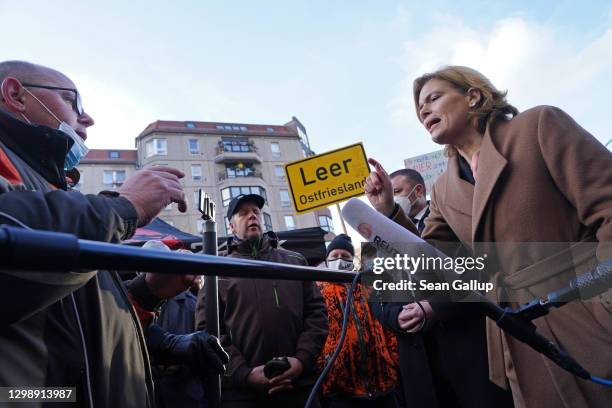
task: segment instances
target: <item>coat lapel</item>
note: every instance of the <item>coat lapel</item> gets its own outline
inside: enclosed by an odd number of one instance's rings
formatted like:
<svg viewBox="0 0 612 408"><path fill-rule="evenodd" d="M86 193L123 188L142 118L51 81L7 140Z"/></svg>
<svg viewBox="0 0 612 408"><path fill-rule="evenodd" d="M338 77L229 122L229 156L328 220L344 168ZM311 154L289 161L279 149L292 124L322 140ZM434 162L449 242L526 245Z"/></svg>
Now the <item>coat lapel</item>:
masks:
<svg viewBox="0 0 612 408"><path fill-rule="evenodd" d="M471 236L472 202L474 191L474 186L468 182L460 178L459 160L457 155L449 157L449 160L444 187L444 193L442 196L442 203L448 209L445 213L446 220L460 240L469 245Z"/></svg>
<svg viewBox="0 0 612 408"><path fill-rule="evenodd" d="M485 132L480 150L477 178L476 184L474 188L474 195L472 205L472 241L476 240L476 233L484 213L487 204L493 190L503 170L506 166L507 162L506 158L501 155L492 142L490 132L490 123Z"/></svg>
<svg viewBox="0 0 612 408"><path fill-rule="evenodd" d="M455 210L470 217L472 216L472 200L474 192L474 186L460 178L459 160L457 155L453 155L449 160L447 171L447 176L445 186L444 199L444 203Z"/></svg>

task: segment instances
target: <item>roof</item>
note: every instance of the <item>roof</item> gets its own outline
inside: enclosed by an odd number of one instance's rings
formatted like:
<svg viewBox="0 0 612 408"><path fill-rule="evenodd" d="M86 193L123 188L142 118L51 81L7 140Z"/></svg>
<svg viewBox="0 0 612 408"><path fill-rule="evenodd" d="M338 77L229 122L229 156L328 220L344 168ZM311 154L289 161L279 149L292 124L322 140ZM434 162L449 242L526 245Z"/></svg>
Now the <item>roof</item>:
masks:
<svg viewBox="0 0 612 408"><path fill-rule="evenodd" d="M159 120L148 125L140 134L136 139L146 136L152 133L166 133L208 134L212 134L233 136L237 135L254 136L265 136L298 137L297 131L288 126L279 125L249 124L214 122L182 121L167 121Z"/></svg>
<svg viewBox="0 0 612 408"><path fill-rule="evenodd" d="M91 149L81 161L81 163L116 163L135 164L137 161L137 150L133 149L126 150L118 149Z"/></svg>

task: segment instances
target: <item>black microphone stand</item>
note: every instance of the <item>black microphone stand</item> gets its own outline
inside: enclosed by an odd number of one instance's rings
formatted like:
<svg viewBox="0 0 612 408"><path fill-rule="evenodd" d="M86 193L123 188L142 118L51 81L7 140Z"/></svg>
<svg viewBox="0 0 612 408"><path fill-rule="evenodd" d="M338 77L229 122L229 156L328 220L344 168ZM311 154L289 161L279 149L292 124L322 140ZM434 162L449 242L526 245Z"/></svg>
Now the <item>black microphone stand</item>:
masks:
<svg viewBox="0 0 612 408"><path fill-rule="evenodd" d="M217 256L217 237L215 217L215 204L207 193L200 189L199 192L199 210L202 216L204 222L202 232L203 246L202 253L208 255ZM220 336L219 313L218 284L218 277L215 275L208 275L204 277L204 285L202 289L205 295L204 306L204 310L206 322L206 330L211 334L219 338ZM211 371L209 374L209 380L205 384L207 390L206 394L208 403L211 408L219 408L221 405L221 376Z"/></svg>
<svg viewBox="0 0 612 408"><path fill-rule="evenodd" d="M78 239L74 235L62 233L25 229L0 225L0 269L9 270L62 272L100 270L98 269L139 271L172 274L192 274L209 276L236 277L250 277L261 279L324 281L351 283L356 274L351 272L333 271L308 266L280 264L272 262L215 256L211 255L179 253Z"/></svg>

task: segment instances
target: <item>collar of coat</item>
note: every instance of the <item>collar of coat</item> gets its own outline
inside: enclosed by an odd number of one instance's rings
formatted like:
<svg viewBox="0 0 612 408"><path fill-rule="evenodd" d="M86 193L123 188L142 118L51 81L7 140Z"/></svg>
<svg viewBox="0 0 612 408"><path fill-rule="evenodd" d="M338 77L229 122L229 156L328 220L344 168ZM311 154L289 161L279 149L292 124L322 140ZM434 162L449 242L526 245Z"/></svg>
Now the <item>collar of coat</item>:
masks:
<svg viewBox="0 0 612 408"><path fill-rule="evenodd" d="M449 160L446 179L442 186L442 196L445 197L444 204L471 217L471 240L475 241L478 229L486 207L496 184L507 164L507 160L499 151L495 145L492 135L507 125L510 121L495 120L487 124L480 149L478 179L474 186L460 177L459 159L457 155L452 156Z"/></svg>
<svg viewBox="0 0 612 408"><path fill-rule="evenodd" d="M58 130L45 126L30 125L19 120L9 113L0 108L0 141L23 160L34 170L55 187L66 190L67 186L64 165L65 158L73 143L69 136Z"/></svg>
<svg viewBox="0 0 612 408"><path fill-rule="evenodd" d="M278 236L272 231L268 231L262 235L262 237L258 240L246 240L233 236L228 238L228 255L234 252L243 255L249 255L249 256L267 252L271 249L278 247Z"/></svg>

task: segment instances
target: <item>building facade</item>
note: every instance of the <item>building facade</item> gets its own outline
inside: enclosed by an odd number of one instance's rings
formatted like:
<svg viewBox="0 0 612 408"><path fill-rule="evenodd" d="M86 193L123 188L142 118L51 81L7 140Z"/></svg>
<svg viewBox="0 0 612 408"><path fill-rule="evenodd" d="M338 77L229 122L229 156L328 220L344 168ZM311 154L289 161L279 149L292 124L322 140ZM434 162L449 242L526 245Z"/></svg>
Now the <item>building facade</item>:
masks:
<svg viewBox="0 0 612 408"><path fill-rule="evenodd" d="M217 206L216 218L219 236L230 235L229 223L225 216L229 201L238 194L258 193L266 199L263 214L265 228L279 231L318 226L332 233L333 226L330 211L322 210L301 215L294 214L284 170L284 164L312 154L303 125L295 118L285 125L257 125L202 122L157 121L149 125L136 139L136 150L91 150L79 166L83 179L79 184L81 192L90 193L105 189L117 188L125 178L135 169L162 165L176 168L186 173L182 183L188 204L188 213L180 213L175 205L168 206L158 217L184 231L194 234L201 232L202 222L198 208L199 192L201 188L212 197ZM122 162L124 158L134 158L130 163Z"/></svg>
<svg viewBox="0 0 612 408"><path fill-rule="evenodd" d="M86 194L94 194L104 190L114 190L121 186L127 177L137 170L138 164L137 150L132 150L110 149L109 150L91 149L78 166L80 174L80 178L75 188L80 191Z"/></svg>

